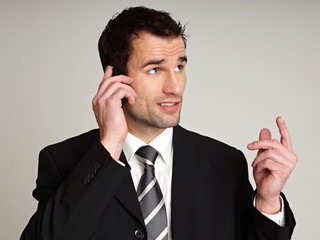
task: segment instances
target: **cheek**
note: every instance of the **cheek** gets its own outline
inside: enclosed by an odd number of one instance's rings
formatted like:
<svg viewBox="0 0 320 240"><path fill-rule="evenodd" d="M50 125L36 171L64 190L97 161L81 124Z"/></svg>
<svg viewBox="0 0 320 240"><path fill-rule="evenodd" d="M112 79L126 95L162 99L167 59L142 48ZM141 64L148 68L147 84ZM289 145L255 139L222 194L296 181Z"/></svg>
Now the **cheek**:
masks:
<svg viewBox="0 0 320 240"><path fill-rule="evenodd" d="M148 96L149 94L148 89L146 89L140 86L135 88L133 85L133 88L137 95L136 104L134 105L138 105L136 106L141 107L146 106L149 98Z"/></svg>
<svg viewBox="0 0 320 240"><path fill-rule="evenodd" d="M182 90L183 93L186 85L186 78L185 74L181 77L180 81L180 85Z"/></svg>
<svg viewBox="0 0 320 240"><path fill-rule="evenodd" d="M139 96L137 97L143 100L143 101L147 101L151 99L156 97L161 91L161 86L158 84L154 84L161 81L153 79L148 79L145 81L136 82L136 84L132 84L131 86L137 94Z"/></svg>
<svg viewBox="0 0 320 240"><path fill-rule="evenodd" d="M186 85L186 78L184 78L184 80L182 82L182 88L184 89Z"/></svg>

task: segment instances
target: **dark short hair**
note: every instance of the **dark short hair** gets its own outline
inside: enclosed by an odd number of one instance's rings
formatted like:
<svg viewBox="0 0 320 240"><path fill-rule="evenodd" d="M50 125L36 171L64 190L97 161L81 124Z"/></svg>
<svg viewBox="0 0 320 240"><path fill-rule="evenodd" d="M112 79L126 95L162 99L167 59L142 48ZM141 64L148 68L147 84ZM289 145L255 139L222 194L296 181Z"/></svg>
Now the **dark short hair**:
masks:
<svg viewBox="0 0 320 240"><path fill-rule="evenodd" d="M120 14L116 14L108 23L101 35L98 44L99 53L103 69L105 71L106 66L110 65L117 68L122 74L127 74L127 63L132 51L131 42L134 36L139 36L139 33L143 32L147 32L160 37L181 37L186 47L186 43L185 26L182 26L180 22L173 20L168 12L156 10L144 7L131 7L123 10Z"/></svg>

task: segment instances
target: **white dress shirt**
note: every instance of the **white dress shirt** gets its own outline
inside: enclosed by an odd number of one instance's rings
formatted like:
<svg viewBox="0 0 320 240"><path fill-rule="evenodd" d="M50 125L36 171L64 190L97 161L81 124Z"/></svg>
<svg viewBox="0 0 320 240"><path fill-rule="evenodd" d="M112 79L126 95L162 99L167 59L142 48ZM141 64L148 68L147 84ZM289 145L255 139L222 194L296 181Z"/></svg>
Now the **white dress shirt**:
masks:
<svg viewBox="0 0 320 240"><path fill-rule="evenodd" d="M135 152L141 147L147 145L151 146L159 152L159 153L154 165L155 171L155 176L162 192L165 203L167 215L168 231L168 239L171 240L172 239L171 226L171 191L172 173L173 165L172 167L173 157L173 147L172 143L173 137L173 128L168 128L148 144L143 142L138 138L129 133L126 138L123 148L124 153L129 164L131 168L131 174L136 192L138 187L140 179L144 172L144 164L136 157Z"/></svg>
<svg viewBox="0 0 320 240"><path fill-rule="evenodd" d="M128 133L123 146L123 151L129 164L131 168L131 174L136 192L137 190L140 179L144 172L144 164L136 157L135 152L141 147L147 145L151 146L159 152L159 153L154 165L155 167L155 175L163 195L165 203L167 215L168 229L168 239L172 240L171 223L171 188L172 180L173 158L173 147L172 143L173 137L173 128L168 128L165 130L148 144L143 142L143 141L129 133ZM278 213L273 215L262 213L267 217L276 223L280 226L284 226L284 210L283 201L281 197L282 203L282 210ZM117 161L118 162L123 165L123 162Z"/></svg>

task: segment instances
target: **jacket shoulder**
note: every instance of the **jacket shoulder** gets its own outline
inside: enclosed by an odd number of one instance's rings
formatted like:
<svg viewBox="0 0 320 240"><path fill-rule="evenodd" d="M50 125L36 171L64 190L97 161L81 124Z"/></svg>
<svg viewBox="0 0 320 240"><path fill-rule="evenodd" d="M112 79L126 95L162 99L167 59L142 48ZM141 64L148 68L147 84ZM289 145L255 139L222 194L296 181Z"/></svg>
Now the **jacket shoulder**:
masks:
<svg viewBox="0 0 320 240"><path fill-rule="evenodd" d="M226 152L239 152L239 150L232 146L228 145L228 144L210 137L208 136L202 135L198 133L188 130L180 126L178 126L174 128L175 135L182 139L186 142L190 141L192 145L196 147L197 148L208 151L213 150L211 151Z"/></svg>
<svg viewBox="0 0 320 240"><path fill-rule="evenodd" d="M42 158L42 156L46 156L50 155L56 166L60 170L62 175L66 175L83 157L99 139L99 129L94 129L76 136L72 137L60 142L49 145L42 149L40 153L39 161L44 161L41 159L47 159L47 157Z"/></svg>
<svg viewBox="0 0 320 240"><path fill-rule="evenodd" d="M76 150L76 149L90 146L94 141L96 139L98 139L99 131L98 129L94 129L87 132L77 135L56 143L48 145L44 149L51 151L49 152L54 152L57 150L63 151L64 149L68 149L72 148Z"/></svg>

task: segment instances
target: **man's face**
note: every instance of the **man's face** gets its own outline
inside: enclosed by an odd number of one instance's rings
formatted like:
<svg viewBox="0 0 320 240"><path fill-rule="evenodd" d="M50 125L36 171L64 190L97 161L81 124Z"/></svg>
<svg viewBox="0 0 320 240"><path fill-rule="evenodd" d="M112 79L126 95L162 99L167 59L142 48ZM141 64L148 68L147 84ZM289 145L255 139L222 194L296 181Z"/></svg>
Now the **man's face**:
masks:
<svg viewBox="0 0 320 240"><path fill-rule="evenodd" d="M124 110L128 126L130 132L157 130L174 126L178 124L180 119L180 114L182 103L182 98L186 81L186 75L185 71L186 59L185 45L181 37L169 38L163 38L147 33L142 33L132 40L132 53L129 58L127 66L128 72L128 76L134 79L130 86L134 89L138 96L134 105L125 104Z"/></svg>

